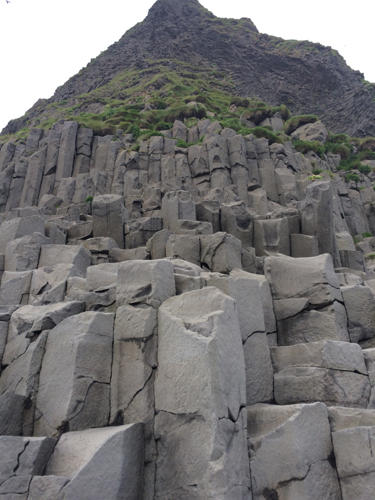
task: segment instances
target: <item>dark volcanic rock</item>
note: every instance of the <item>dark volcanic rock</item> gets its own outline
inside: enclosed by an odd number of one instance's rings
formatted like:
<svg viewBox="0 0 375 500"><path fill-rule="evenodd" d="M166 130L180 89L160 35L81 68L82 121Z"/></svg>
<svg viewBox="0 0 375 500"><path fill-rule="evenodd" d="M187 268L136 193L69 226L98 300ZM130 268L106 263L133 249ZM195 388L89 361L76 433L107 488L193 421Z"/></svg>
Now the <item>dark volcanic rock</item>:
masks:
<svg viewBox="0 0 375 500"><path fill-rule="evenodd" d="M25 116L9 123L2 133L12 133L25 126L28 119L39 115L47 103L71 99L83 93L89 92L107 83L119 72L131 68L143 69L149 67L149 61L162 59L177 60L194 64L214 67L226 74L231 73L238 95L257 97L273 105L285 104L295 113L315 113L321 116L330 129L355 135L375 135L375 87L364 84L363 75L347 66L343 58L331 48L308 42L287 41L264 34L260 34L250 19L219 19L200 5L197 0L158 0L150 10L146 19L131 29L119 40L58 89L50 100L37 102Z"/></svg>

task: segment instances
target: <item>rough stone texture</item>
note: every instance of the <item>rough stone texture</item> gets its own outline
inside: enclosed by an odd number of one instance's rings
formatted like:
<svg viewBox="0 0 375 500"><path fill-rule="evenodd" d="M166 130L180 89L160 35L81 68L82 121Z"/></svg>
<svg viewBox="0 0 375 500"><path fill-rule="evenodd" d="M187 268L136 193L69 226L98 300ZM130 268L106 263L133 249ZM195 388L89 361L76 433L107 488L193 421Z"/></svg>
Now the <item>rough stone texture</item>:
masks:
<svg viewBox="0 0 375 500"><path fill-rule="evenodd" d="M44 230L45 226L43 219L38 215L26 217L17 217L3 222L0 227L0 253L4 253L7 245L11 240L23 237L35 233L39 233L44 234Z"/></svg>
<svg viewBox="0 0 375 500"><path fill-rule="evenodd" d="M279 404L287 404L299 402L308 402L322 401L330 405L335 405L357 407L367 407L370 394L370 385L367 376L355 373L316 367L312 368L308 367L289 367L275 374L274 386L275 396L275 401Z"/></svg>
<svg viewBox="0 0 375 500"><path fill-rule="evenodd" d="M147 304L153 307L158 307L168 298L175 295L175 285L173 273L173 266L171 262L167 260L158 260L150 262L134 261L121 263L119 267L117 287L117 302L118 306L125 304L135 305L140 304Z"/></svg>
<svg viewBox="0 0 375 500"><path fill-rule="evenodd" d="M173 230L179 219L195 221L196 217L195 205L191 198L191 194L186 191L178 191L172 192L172 191L165 194L162 203L162 213L165 229Z"/></svg>
<svg viewBox="0 0 375 500"><path fill-rule="evenodd" d="M41 253L42 246L48 244L50 240L40 233L33 233L33 234L16 239L9 242L6 247L5 254L5 260L4 267L6 271L18 272L36 269L38 266L40 253Z"/></svg>
<svg viewBox="0 0 375 500"><path fill-rule="evenodd" d="M120 500L124 499L135 500L141 498L143 475L144 448L143 443L143 429L141 424L79 431L66 433L60 439L48 465L46 473L50 476L60 476L71 479L62 489L63 499L72 500L79 498L83 500L91 500L95 498L105 498L109 500Z"/></svg>
<svg viewBox="0 0 375 500"><path fill-rule="evenodd" d="M257 255L263 256L278 253L290 255L290 241L288 220L285 218L282 219L266 220L261 220L255 221L254 232L255 244Z"/></svg>
<svg viewBox="0 0 375 500"><path fill-rule="evenodd" d="M328 136L328 131L324 124L320 121L316 121L315 123L310 123L302 126L298 128L292 133L292 137L299 139L303 141L317 141L322 143L326 143L325 142Z"/></svg>
<svg viewBox="0 0 375 500"><path fill-rule="evenodd" d="M201 250L201 259L202 265L207 266L208 269L215 272L227 273L237 268L241 268L241 241L231 235L224 233L215 233L214 235L200 236Z"/></svg>
<svg viewBox="0 0 375 500"><path fill-rule="evenodd" d="M365 500L370 500L373 494L375 483L375 462L373 453L373 449L375 436L375 427L370 427L363 426L340 430L332 433L332 437L337 469L342 491L343 500L348 500L354 498L359 498Z"/></svg>
<svg viewBox="0 0 375 500"><path fill-rule="evenodd" d="M319 253L330 253L336 265L340 263L337 249L334 229L333 190L330 182L325 181L315 182L308 186L306 192L306 199L303 203L301 210L301 219L302 233L316 237L318 242Z"/></svg>
<svg viewBox="0 0 375 500"><path fill-rule="evenodd" d="M40 375L40 383L36 405L36 418L34 431L36 435L55 435L62 430L76 430L89 427L102 426L107 424L109 419L109 400L112 357L113 327L113 314L86 312L66 319L49 332L45 354Z"/></svg>
<svg viewBox="0 0 375 500"><path fill-rule="evenodd" d="M208 116L188 128L188 121L176 120L171 129L143 141L119 130L103 136L74 122L57 122L49 131L32 128L27 138L0 145L0 417L0 440L5 436L57 435L66 452L61 471L50 468L8 478L0 486L1 499L128 498L126 464L134 464L128 484L136 485L132 497L148 499L202 498L282 500L340 499L326 409L322 402L328 403L331 432L358 431L358 443L338 449L336 462L354 464L361 458L361 428L375 428L374 280L375 228L375 197L372 174L360 173L358 182L346 182L338 154L297 153L292 140L279 143L223 128L206 109ZM161 48L172 32L174 42L184 35L184 49L179 51L178 61L194 53L191 40L227 73L237 80L242 73L252 80L265 47L269 57L261 70L262 92L274 86L274 64L285 47L259 34L249 20L224 22L210 17L195 0L159 0L150 12L150 19L131 32L129 51L121 41L114 46L110 62L105 55L89 65L90 89L79 88L79 95L106 83L106 75L121 72L125 63L154 72L144 41L153 37L152 46ZM285 103L304 70L314 65L312 85L331 101L336 91L343 109L363 106L362 94L373 92L357 73L344 81L348 89L357 82L351 95L339 85L344 71L333 51L297 44L279 67L293 69L294 80L280 78L277 85ZM281 112L267 118L268 108L254 112L246 101L233 99L228 114L247 107L240 118L243 126L285 131ZM345 496L373 499L373 470L339 476ZM322 123L299 127L294 118L286 126L299 137L323 140L327 131ZM77 106L74 88L82 82L81 73L68 89L59 89L59 102L66 100L66 107ZM143 436L136 430L130 448L122 446L123 426L136 423L144 425ZM237 70L228 72L222 63L235 45ZM145 119L158 102L144 95L144 109L135 110ZM86 101L84 113L103 113L104 104ZM246 451L246 410L248 414L252 482ZM204 103L185 102L190 114L203 112ZM169 49L164 54L178 73L178 66ZM204 58L196 58L197 66L205 72ZM146 57L141 64L132 64L141 52ZM133 41L140 29L142 36L135 47ZM287 403L318 402L290 407ZM365 442L363 456L372 448ZM372 169L374 161L362 160ZM3 463L12 454L3 453ZM324 87L329 80L335 88Z"/></svg>
<svg viewBox="0 0 375 500"><path fill-rule="evenodd" d="M90 265L91 261L90 254L83 246L69 245L70 246L62 245L44 245L41 250L39 262L39 267L52 267L57 263L72 264L75 268L78 276L85 276L87 267Z"/></svg>
<svg viewBox="0 0 375 500"><path fill-rule="evenodd" d="M291 234L291 256L296 258L309 257L317 256L319 254L318 243L316 237L302 234Z"/></svg>
<svg viewBox="0 0 375 500"><path fill-rule="evenodd" d="M115 421L120 413L125 423L151 421L154 415L154 390L153 390L155 371L157 364L156 354L157 312L151 306L141 307L136 307L129 305L123 305L117 309L114 334L114 344L111 386L111 421Z"/></svg>
<svg viewBox="0 0 375 500"><path fill-rule="evenodd" d="M107 194L105 195L95 196L92 203L94 237L112 237L116 242L120 248L124 248L124 231L123 226L126 219L125 209L122 196L116 195L111 195Z"/></svg>
<svg viewBox="0 0 375 500"><path fill-rule="evenodd" d="M273 397L273 372L270 354L265 327L263 307L260 294L260 285L258 280L248 273L241 271L239 272L232 272L230 276L215 274L210 275L206 280L207 286L215 286L231 297L236 300L240 329L242 337L245 360L247 405L249 405L259 402L265 402L272 401Z"/></svg>
<svg viewBox="0 0 375 500"><path fill-rule="evenodd" d="M262 404L253 406L247 409L248 419L250 467L253 492L253 498L259 500L267 498L278 498L308 500L316 500L325 499L340 500L340 490L335 469L331 465L332 444L327 409L321 402L309 405L272 406Z"/></svg>
<svg viewBox="0 0 375 500"><path fill-rule="evenodd" d="M329 405L333 405L357 407L367 407L370 394L370 384L362 351L359 346L345 342L322 341L291 346L271 348L272 359L275 371L275 401L279 404L322 401Z"/></svg>
<svg viewBox="0 0 375 500"><path fill-rule="evenodd" d="M55 445L55 440L51 438L23 437L7 436L0 436L0 443L1 458L0 469L0 496L5 499L27 498L28 489L32 476L42 474L46 466Z"/></svg>
<svg viewBox="0 0 375 500"><path fill-rule="evenodd" d="M200 241L199 236L183 235L171 235L168 240L166 244L166 257L173 258L182 259L195 264L200 265Z"/></svg>
<svg viewBox="0 0 375 500"><path fill-rule="evenodd" d="M367 369L365 364L363 352L359 346L345 342L329 341L322 341L305 344L300 344L292 346L271 348L272 358L273 364L276 371L280 371L290 366L313 367L319 367L338 370L351 371L367 375Z"/></svg>
<svg viewBox="0 0 375 500"><path fill-rule="evenodd" d="M289 345L326 339L337 340L349 340L347 329L347 318L337 276L334 271L330 255L325 254L309 258L267 257L265 263L265 274L270 283L274 301L275 314L278 321L278 344L283 345Z"/></svg>
<svg viewBox="0 0 375 500"><path fill-rule="evenodd" d="M61 496L63 487L69 482L68 478L56 476L41 476L35 475L32 479L30 483L28 496L28 500L55 500L59 498L59 494Z"/></svg>
<svg viewBox="0 0 375 500"><path fill-rule="evenodd" d="M241 337L234 301L216 289L210 287L205 290L190 292L169 300L161 306L159 314L159 342L158 357L159 367L156 378L155 389L156 408L158 412L156 419L156 431L158 454L156 484L156 498L170 496L181 498L212 498L223 497L237 499L249 496L249 482L244 435L246 431L245 414L242 407L245 403L245 369L241 343ZM188 390L186 383L189 379Z"/></svg>
<svg viewBox="0 0 375 500"><path fill-rule="evenodd" d="M375 296L368 286L359 286L345 287L342 288L342 292L348 319L348 329L351 342L358 342L370 339L375 336Z"/></svg>
<svg viewBox="0 0 375 500"><path fill-rule="evenodd" d="M329 418L332 432L338 431L354 427L373 426L375 425L375 411L368 409L364 409L341 407L328 407L329 414Z"/></svg>

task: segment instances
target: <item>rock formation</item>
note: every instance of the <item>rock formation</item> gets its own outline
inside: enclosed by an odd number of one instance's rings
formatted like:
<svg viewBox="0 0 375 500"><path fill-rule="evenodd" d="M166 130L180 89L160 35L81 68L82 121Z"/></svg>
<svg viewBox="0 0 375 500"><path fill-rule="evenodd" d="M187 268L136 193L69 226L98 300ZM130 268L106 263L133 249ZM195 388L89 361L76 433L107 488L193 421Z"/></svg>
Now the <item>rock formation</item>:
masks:
<svg viewBox="0 0 375 500"><path fill-rule="evenodd" d="M375 236L375 176L371 158L351 171L343 169L343 155L320 149L331 137L321 121L300 123L279 142L223 127L213 117L192 122L176 120L171 128L151 137L120 133L102 136L74 121L58 121L48 130L32 128L27 136L0 143L0 450L0 498L4 500L194 500L373 500L375 484L373 445L375 438ZM169 5L185 14L198 4L194 0ZM289 128L280 115L268 120L273 131ZM159 16L168 2L159 0L149 16ZM56 93L68 92L70 83Z"/></svg>
<svg viewBox="0 0 375 500"><path fill-rule="evenodd" d="M365 81L362 74L349 68L338 52L329 47L304 41L288 40L260 33L250 19L224 19L218 18L201 6L197 0L157 0L146 19L131 29L120 39L59 88L51 99L38 101L25 116L10 122L2 133L12 133L32 124L36 125L53 117L64 118L64 110L76 114L80 112L99 113L103 108L103 99L109 95L116 100L124 100L124 92L119 82L126 81L126 85L139 82L140 72L145 72L151 80L160 73L155 65L156 61L181 74L190 73L192 65L198 66L205 74L207 81L212 81L212 77L217 71L222 84L238 95L255 97L273 105L286 104L295 114L312 113L319 115L332 130L360 136L375 135L375 86ZM222 75L230 75L231 81L223 81ZM108 92L103 90L111 82ZM134 72L138 73L133 83Z"/></svg>

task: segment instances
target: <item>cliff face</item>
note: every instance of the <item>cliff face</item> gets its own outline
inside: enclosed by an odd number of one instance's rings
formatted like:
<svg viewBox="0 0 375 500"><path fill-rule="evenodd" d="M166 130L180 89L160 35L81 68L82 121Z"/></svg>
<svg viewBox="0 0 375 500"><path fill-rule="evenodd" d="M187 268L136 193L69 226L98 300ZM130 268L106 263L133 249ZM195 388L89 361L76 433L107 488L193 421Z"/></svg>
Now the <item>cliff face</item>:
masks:
<svg viewBox="0 0 375 500"><path fill-rule="evenodd" d="M374 275L375 221L374 160L367 160L354 175L342 170L339 155L296 151L290 139L283 144L250 135L243 136L207 118L188 128L178 120L170 131L137 143L132 135L100 136L73 121L56 123L49 131L33 129L23 144L8 142L0 146L0 410L0 496L6 499L105 500L217 499L351 500L355 497L371 500L374 491L373 454L375 423L375 391L374 372L375 318ZM300 126L292 134L324 141L328 134L321 121ZM273 127L284 128L280 116L268 118Z"/></svg>
<svg viewBox="0 0 375 500"><path fill-rule="evenodd" d="M372 500L375 487L375 236L375 139L330 134L323 122L312 116L289 116L285 106L272 107L233 95L255 93L272 102L280 100L309 111L326 98L328 119L344 120L348 130L356 125L350 110L365 124L370 92L334 51L313 44L288 42L259 34L250 20L219 20L194 1L158 0L146 19L59 89L49 102L40 102L23 118L8 126L14 129L48 119L56 122L0 143L0 498L30 500L198 500L217 499L240 500ZM114 133L94 130L79 120L96 117L113 126ZM78 115L76 120L57 120L64 112Z"/></svg>
<svg viewBox="0 0 375 500"><path fill-rule="evenodd" d="M224 76L230 76L234 85L234 90L238 95L259 98L273 105L286 104L294 113L317 113L333 131L345 132L351 135L375 135L375 92L373 86L364 84L362 74L350 69L340 55L330 48L307 42L287 41L260 33L249 19L234 20L217 18L205 9L195 0L185 0L177 2L170 0L158 0L150 10L147 18L129 31L119 40L63 85L57 89L53 97L47 101L40 101L22 118L10 122L3 132L8 133L15 132L40 115L48 104L66 101L65 105L72 104L77 96L90 92L106 84L122 71L132 69L146 69L152 61L165 59L184 62L218 70Z"/></svg>

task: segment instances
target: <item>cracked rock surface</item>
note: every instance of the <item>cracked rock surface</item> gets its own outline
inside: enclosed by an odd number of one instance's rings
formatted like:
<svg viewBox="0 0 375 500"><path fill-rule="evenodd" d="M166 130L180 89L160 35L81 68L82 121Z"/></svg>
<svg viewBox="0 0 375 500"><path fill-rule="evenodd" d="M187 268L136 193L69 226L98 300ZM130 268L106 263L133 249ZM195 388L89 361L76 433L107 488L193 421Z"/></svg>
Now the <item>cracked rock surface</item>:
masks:
<svg viewBox="0 0 375 500"><path fill-rule="evenodd" d="M0 144L0 499L9 500L354 500L373 500L375 483L374 449L375 421L375 270L373 263L375 220L374 173L362 174L358 183L344 181L338 154L299 153L290 141L280 145L250 134L245 137L206 118L189 127L179 120L164 134L138 142L131 134L101 135L72 121L58 122L49 131L34 129L24 142ZM297 128L296 135L324 137L323 126ZM313 171L322 170L321 178L315 180Z"/></svg>

